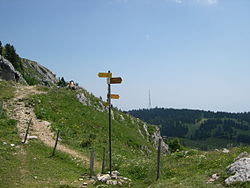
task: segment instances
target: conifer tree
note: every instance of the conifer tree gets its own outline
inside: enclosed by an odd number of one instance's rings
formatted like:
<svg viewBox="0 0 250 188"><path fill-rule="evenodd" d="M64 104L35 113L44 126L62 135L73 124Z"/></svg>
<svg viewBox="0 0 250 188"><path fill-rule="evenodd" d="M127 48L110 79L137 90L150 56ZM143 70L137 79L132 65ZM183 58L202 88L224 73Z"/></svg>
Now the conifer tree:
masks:
<svg viewBox="0 0 250 188"><path fill-rule="evenodd" d="M13 45L7 44L6 44L4 48L5 48L5 50L4 57L11 62L15 69L18 69L16 70L20 71L24 68L22 68L21 60L17 53L16 52L16 51Z"/></svg>
<svg viewBox="0 0 250 188"><path fill-rule="evenodd" d="M3 51L2 43L0 40L0 55L2 55L2 49Z"/></svg>

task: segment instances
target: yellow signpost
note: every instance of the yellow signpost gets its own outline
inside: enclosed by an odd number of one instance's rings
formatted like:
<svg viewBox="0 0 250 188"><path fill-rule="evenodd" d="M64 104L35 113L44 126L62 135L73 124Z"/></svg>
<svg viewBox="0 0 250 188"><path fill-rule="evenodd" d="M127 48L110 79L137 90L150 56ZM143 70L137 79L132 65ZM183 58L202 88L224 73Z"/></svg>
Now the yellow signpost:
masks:
<svg viewBox="0 0 250 188"><path fill-rule="evenodd" d="M107 78L111 78L112 77L112 73L100 73L102 72L98 73L98 77Z"/></svg>
<svg viewBox="0 0 250 188"><path fill-rule="evenodd" d="M108 73L98 73L98 76L102 78L107 78L108 90L108 95L107 93L109 112L109 164L110 170L109 172L111 177L112 173L112 150L111 129L112 124L111 113L111 99L118 99L121 97L117 94L111 94L111 84L120 84L122 82L122 78L120 77L116 77L112 78L112 74L109 70ZM104 169L104 167L101 168Z"/></svg>
<svg viewBox="0 0 250 188"><path fill-rule="evenodd" d="M112 99L119 99L121 97L117 94L111 94L110 97Z"/></svg>

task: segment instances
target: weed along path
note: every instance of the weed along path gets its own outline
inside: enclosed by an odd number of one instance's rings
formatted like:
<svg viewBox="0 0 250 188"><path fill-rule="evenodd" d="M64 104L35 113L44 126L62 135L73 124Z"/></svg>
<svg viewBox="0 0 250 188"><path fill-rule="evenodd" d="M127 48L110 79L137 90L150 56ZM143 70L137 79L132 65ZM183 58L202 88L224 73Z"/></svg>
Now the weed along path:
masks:
<svg viewBox="0 0 250 188"><path fill-rule="evenodd" d="M37 86L29 86L17 85L16 88L15 93L15 97L11 99L4 105L8 115L11 118L17 120L17 126L20 138L23 140L30 120L31 120L30 128L29 131L29 135L35 135L33 136L28 136L28 139L35 138L37 137L39 139L46 145L50 147L54 147L55 143L55 136L53 132L52 133L49 127L50 123L46 121L44 121L37 119L32 107L25 105L25 101L29 96L39 94L43 94L47 92L40 91L35 87ZM58 142L57 146L57 150L64 152L71 155L74 158L76 158L82 161L87 165L89 164L89 160L87 156L85 156L81 153L70 148Z"/></svg>

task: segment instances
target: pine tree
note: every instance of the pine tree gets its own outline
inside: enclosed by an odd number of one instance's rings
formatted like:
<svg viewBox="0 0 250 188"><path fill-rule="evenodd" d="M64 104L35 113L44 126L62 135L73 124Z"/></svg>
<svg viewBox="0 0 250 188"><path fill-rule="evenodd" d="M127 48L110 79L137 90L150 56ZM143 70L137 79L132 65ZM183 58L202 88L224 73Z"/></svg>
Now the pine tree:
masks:
<svg viewBox="0 0 250 188"><path fill-rule="evenodd" d="M18 69L16 70L21 71L23 68L21 63L21 59L20 58L16 52L16 51L13 45L7 44L6 44L4 48L5 48L5 50L4 57L11 62L15 69Z"/></svg>
<svg viewBox="0 0 250 188"><path fill-rule="evenodd" d="M0 40L0 55L2 55L2 49L3 51L2 43Z"/></svg>

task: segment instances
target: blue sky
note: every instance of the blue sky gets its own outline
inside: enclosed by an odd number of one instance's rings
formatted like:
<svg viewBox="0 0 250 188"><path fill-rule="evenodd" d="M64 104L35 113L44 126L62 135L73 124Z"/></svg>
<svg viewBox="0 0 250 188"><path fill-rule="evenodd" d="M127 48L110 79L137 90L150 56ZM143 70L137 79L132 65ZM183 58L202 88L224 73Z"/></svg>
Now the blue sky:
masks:
<svg viewBox="0 0 250 188"><path fill-rule="evenodd" d="M20 56L37 61L41 64L49 68L59 76L63 76L68 80L72 79L97 96L106 97L106 80L97 77L97 73L111 70L114 76L121 76L124 80L121 85L112 86L113 93L120 94L121 98L112 103L124 110L148 107L148 91L151 90L152 107L185 108L237 112L250 111L250 20L250 0L244 0L52 0L0 0L0 17L1 21L0 40L4 43L10 43L14 45Z"/></svg>

